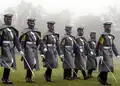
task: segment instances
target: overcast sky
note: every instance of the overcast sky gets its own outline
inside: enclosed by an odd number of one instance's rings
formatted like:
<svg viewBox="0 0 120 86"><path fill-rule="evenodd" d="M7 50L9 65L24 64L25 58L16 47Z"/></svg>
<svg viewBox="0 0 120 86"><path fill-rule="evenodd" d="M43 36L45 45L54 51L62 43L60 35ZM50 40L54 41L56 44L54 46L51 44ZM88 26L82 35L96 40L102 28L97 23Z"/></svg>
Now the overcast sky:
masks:
<svg viewBox="0 0 120 86"><path fill-rule="evenodd" d="M52 13L60 12L62 10L68 10L76 14L77 15L82 15L90 13L95 14L101 14L102 12L106 12L106 8L109 6L115 6L113 5L119 6L120 4L120 0L26 0L24 1L30 2L34 3L32 4L36 6L40 4L47 12ZM0 13L4 12L5 9L9 7L14 7L18 5L21 1L22 0L2 0L0 3Z"/></svg>

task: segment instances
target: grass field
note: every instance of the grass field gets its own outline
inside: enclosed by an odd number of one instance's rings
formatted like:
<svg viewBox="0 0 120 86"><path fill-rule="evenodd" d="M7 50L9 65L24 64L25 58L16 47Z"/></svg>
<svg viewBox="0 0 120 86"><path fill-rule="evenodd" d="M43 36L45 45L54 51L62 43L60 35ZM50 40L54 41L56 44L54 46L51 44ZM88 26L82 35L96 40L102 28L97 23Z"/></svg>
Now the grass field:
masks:
<svg viewBox="0 0 120 86"><path fill-rule="evenodd" d="M40 59L40 64L41 70L39 71L34 71L34 72L36 76L37 77L33 77L33 79L34 79L36 83L31 83L33 84L27 83L25 81L25 75L26 73L23 67L23 63L20 61L20 57L18 55L17 60L17 70L13 73L12 71L11 73L10 80L14 82L14 84L10 86L102 86L97 82L96 77L98 72L96 70L93 74L94 78L89 80L82 80L82 78L81 72L79 72L79 77L80 75L81 79L77 80L69 81L65 80L64 81L62 76L63 74L62 64L63 63L59 62L59 67L60 68L56 69L53 70L52 79L53 80L56 82L52 83L47 83L44 79L43 75L44 75L45 68L42 67L42 63ZM119 83L116 83L114 79L113 78L109 72L109 79L108 81L114 85L111 86L120 86L120 64L120 60L116 59L118 60L114 60L115 66L115 70L114 74L119 82ZM2 75L3 68L0 68L0 77L1 79ZM7 86L1 83L3 82L0 82L0 86ZM56 73L57 71L57 75Z"/></svg>

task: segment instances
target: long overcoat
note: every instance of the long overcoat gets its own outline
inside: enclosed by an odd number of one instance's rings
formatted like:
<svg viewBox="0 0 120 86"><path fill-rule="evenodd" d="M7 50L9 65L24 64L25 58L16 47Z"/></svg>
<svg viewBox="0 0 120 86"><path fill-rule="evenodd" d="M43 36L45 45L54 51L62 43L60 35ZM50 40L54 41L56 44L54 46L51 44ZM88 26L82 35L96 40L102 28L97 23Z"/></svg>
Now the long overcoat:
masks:
<svg viewBox="0 0 120 86"><path fill-rule="evenodd" d="M16 69L16 64L15 51L15 47L19 50L17 51L21 51L21 47L19 41L19 36L18 38L19 34L19 33L15 27L10 25L10 26L3 24L5 25L0 26L0 39L1 53L0 61L0 65L6 68L14 67L12 68Z"/></svg>
<svg viewBox="0 0 120 86"><path fill-rule="evenodd" d="M114 71L113 58L113 51L116 56L119 55L115 45L114 42L115 37L111 34L105 33L106 32L102 33L102 34L99 39L96 49L97 53L96 51L97 56L103 56L103 59L102 64L100 61L99 66L99 70L105 72L103 71L108 72L113 72Z"/></svg>
<svg viewBox="0 0 120 86"><path fill-rule="evenodd" d="M55 32L46 31L48 32L44 33L43 38L43 40L47 48L47 52L45 54L45 61L43 61L43 66L49 68L49 67L52 68L57 68L58 66L58 58L61 53L60 50L59 38L59 34Z"/></svg>
<svg viewBox="0 0 120 86"><path fill-rule="evenodd" d="M61 44L60 42L62 53L63 51L64 57L63 68L66 69L70 69L73 68L71 69L75 68L75 61L74 63L75 57L75 52L74 54L75 45L76 41L75 43L75 37L74 36L65 34L63 38L61 40Z"/></svg>
<svg viewBox="0 0 120 86"><path fill-rule="evenodd" d="M87 70L95 70L97 66L96 52L96 42L92 40L89 40L88 42L89 46L94 54L93 56L92 54L92 56L88 54L87 59Z"/></svg>
<svg viewBox="0 0 120 86"><path fill-rule="evenodd" d="M41 52L42 50L42 55L44 53L44 49L45 47L43 42L41 38L41 32L37 31L36 30L36 29L31 30L28 28L26 28L26 29L22 35L20 36L20 40L22 47L22 48L24 51L26 60L28 61L26 62L24 59L24 67L25 69L29 69L28 65L29 64L32 70L33 69L35 68L37 70L41 69L40 68L39 63L38 52L38 48ZM28 64L26 63L28 62Z"/></svg>

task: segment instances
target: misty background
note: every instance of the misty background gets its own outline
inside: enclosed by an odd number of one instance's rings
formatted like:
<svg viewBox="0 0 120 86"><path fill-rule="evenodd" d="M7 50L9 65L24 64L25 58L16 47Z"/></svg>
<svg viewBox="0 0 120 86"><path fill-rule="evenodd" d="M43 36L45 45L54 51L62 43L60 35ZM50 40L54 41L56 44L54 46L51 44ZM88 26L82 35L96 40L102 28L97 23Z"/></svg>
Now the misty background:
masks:
<svg viewBox="0 0 120 86"><path fill-rule="evenodd" d="M38 5L33 4L32 0L17 0L20 2L14 6L12 5L7 5L6 3L4 10L0 11L0 24L3 24L3 15L6 13L11 13L14 15L13 20L13 24L20 32L24 30L27 26L27 24L26 23L28 18L32 18L31 17L36 19L36 28L38 28L42 33L46 32L47 28L47 26L46 22L49 21L54 21L56 22L55 27L55 31L59 33L62 37L64 34L64 29L66 25L70 25L73 26L72 34L75 36L76 36L76 32L78 27L82 26L86 29L84 29L85 33L85 37L88 39L89 39L89 35L90 31L96 31L97 33L97 39L98 39L100 35L103 31L103 22L107 21L111 21L114 23L112 29L112 33L116 36L115 43L117 46L117 47L119 50L120 51L120 31L120 8L118 5L114 4L115 5L106 6L105 9L97 9L97 5L93 4L95 3L93 2L97 0L93 0L92 4L93 6L91 7L96 8L96 9L94 9L88 13L86 12L90 10L83 9L79 9L81 8L79 6L77 10L77 7L75 8L76 10L75 12L69 10L68 9L56 10L56 12L50 12L43 7L42 4L38 4ZM87 4L84 6L87 7L89 3L89 2L86 1ZM63 8L69 4L69 2L67 2ZM4 4L1 8L1 5L0 8L1 10L3 6L4 8ZM82 12L78 11L80 10L83 10ZM94 11L96 12L98 13L94 13ZM51 6L47 7L49 8ZM52 7L50 8L51 10L52 8ZM73 7L74 9L74 4ZM11 0L7 0L9 1ZM66 0L68 1L70 0ZM72 0L74 1L76 0ZM101 0L103 1L105 0ZM106 0L108 1L110 0ZM105 3L107 3L106 1ZM49 3L47 4L49 5Z"/></svg>

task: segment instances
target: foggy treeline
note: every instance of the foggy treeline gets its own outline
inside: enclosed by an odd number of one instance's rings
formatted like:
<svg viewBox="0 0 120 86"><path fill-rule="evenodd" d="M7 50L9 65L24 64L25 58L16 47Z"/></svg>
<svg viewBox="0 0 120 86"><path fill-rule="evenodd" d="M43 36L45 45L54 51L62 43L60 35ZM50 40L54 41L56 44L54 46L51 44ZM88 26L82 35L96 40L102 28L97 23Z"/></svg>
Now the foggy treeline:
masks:
<svg viewBox="0 0 120 86"><path fill-rule="evenodd" d="M83 26L85 29L85 35L87 38L88 40L89 32L92 31L96 31L97 33L97 38L99 37L103 30L103 25L101 24L105 21L113 21L114 24L113 27L112 33L116 36L116 40L115 45L116 43L119 48L120 51L120 48L120 30L120 11L115 7L108 7L108 12L103 14L99 16L91 15L92 14L80 16L78 17L74 20L73 13L67 10L63 10L62 12L54 14L50 14L45 11L40 5L36 7L32 3L28 2L26 2L23 0L22 1L17 7L9 7L9 8L5 10L5 12L0 14L0 24L4 23L3 22L3 14L6 13L12 13L14 15L13 20L13 26L14 24L19 31L25 30L23 29L27 27L26 21L27 23L27 19L31 17L36 19L36 28L38 28L43 34L47 29L46 22L49 21L54 21L56 22L55 26L55 30L61 34L62 36L64 33L65 24L66 25L72 25L73 27L73 35L76 36L76 31L77 27Z"/></svg>

